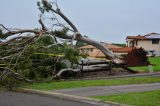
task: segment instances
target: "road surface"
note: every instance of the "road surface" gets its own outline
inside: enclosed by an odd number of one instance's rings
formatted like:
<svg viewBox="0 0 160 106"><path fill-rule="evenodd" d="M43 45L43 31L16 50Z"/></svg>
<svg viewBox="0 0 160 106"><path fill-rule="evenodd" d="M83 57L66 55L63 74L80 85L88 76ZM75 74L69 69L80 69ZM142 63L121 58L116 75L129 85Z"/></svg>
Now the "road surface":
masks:
<svg viewBox="0 0 160 106"><path fill-rule="evenodd" d="M53 97L49 97L40 95L30 94L21 93L9 92L0 92L0 106L95 106L92 104L93 105L78 102L70 101L62 99L55 98Z"/></svg>

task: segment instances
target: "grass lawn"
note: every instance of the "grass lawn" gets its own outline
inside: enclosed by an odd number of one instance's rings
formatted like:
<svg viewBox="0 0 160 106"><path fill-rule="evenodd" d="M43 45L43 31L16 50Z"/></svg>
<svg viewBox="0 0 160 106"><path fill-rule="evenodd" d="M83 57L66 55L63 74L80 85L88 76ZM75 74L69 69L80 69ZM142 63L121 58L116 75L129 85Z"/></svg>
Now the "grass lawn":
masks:
<svg viewBox="0 0 160 106"><path fill-rule="evenodd" d="M152 64L153 64L153 68L154 72L156 72L160 71L160 57L152 57L148 58L148 59L151 65ZM129 67L134 70L147 72L148 70L148 66L141 66L137 67Z"/></svg>
<svg viewBox="0 0 160 106"><path fill-rule="evenodd" d="M63 89L74 88L94 86L102 86L117 85L133 84L151 83L158 82L160 82L160 78L158 77L138 77L136 78L125 78L115 79L111 79L95 80L86 80L70 81L61 81L57 82L53 81L55 82L43 83L37 83L25 86L25 88L35 89L42 90L48 90Z"/></svg>
<svg viewBox="0 0 160 106"><path fill-rule="evenodd" d="M138 106L160 106L160 90L156 90L156 91L143 92L133 93L127 93L115 95L105 96L96 96L91 98L94 98L99 99L103 101L110 101L119 103L131 105Z"/></svg>

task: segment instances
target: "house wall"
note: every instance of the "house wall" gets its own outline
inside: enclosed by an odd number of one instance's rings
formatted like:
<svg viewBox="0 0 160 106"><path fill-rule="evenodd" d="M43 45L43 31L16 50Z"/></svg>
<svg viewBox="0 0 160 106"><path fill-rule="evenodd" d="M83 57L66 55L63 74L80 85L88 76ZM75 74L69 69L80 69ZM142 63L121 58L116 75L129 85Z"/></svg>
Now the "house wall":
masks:
<svg viewBox="0 0 160 106"><path fill-rule="evenodd" d="M146 50L151 50L160 51L160 43L158 44L152 44L152 40L138 40L137 44L138 43L139 44L135 47L141 47L145 49Z"/></svg>
<svg viewBox="0 0 160 106"><path fill-rule="evenodd" d="M154 54L157 56L160 56L160 43L158 44L152 44L152 40L138 40L137 44L139 45L135 46L136 47L141 47L145 49L147 52L148 50L149 56L150 55L152 54L149 52L151 50L155 50ZM159 42L160 42L160 41L159 40Z"/></svg>
<svg viewBox="0 0 160 106"><path fill-rule="evenodd" d="M127 55L129 53L125 53L121 52L122 53L113 52L114 54L118 56Z"/></svg>

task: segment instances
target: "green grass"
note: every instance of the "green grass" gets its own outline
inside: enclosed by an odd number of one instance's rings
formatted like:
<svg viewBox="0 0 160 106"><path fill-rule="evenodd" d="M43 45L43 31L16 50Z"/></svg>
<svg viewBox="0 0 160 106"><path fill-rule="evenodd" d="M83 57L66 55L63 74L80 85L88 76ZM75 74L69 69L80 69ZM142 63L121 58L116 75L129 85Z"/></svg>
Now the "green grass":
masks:
<svg viewBox="0 0 160 106"><path fill-rule="evenodd" d="M25 88L35 89L42 90L48 90L63 89L74 88L85 87L98 86L102 86L117 85L133 84L151 83L158 82L160 82L160 78L158 77L138 77L136 78L128 78L112 79L96 80L87 80L71 81L62 81L58 82L42 83L37 83L25 86Z"/></svg>
<svg viewBox="0 0 160 106"><path fill-rule="evenodd" d="M156 90L156 91L143 92L133 93L127 93L115 95L105 96L96 96L91 98L94 98L99 99L103 101L109 101L116 102L124 104L132 105L137 106L160 106L160 90Z"/></svg>
<svg viewBox="0 0 160 106"><path fill-rule="evenodd" d="M152 57L148 58L148 59L151 65L152 64L153 64L153 68L154 72L156 72L160 71L160 57L153 57L155 58ZM129 67L134 70L147 72L148 70L148 66L140 66L136 67Z"/></svg>

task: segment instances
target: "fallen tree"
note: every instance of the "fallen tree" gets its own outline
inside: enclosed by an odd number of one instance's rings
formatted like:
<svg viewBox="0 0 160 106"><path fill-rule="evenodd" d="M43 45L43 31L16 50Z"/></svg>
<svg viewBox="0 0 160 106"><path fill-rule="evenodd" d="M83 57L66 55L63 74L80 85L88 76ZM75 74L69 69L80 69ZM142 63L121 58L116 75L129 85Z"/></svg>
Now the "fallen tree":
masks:
<svg viewBox="0 0 160 106"><path fill-rule="evenodd" d="M0 42L0 45L3 46L10 46L11 48L12 53L7 55L1 56L0 59L2 60L6 59L16 58L15 61L14 65L16 65L17 62L21 56L24 52L26 48L29 44L31 44L36 41L40 37L44 35L49 35L56 43L54 44L58 44L58 40L56 39L66 39L70 40L71 44L73 44L73 41L80 41L94 46L102 51L106 57L107 58L114 62L113 63L118 65L123 68L125 68L121 65L119 64L123 63L123 61L109 50L109 49L105 47L100 43L89 38L83 36L78 29L63 13L58 6L56 2L51 2L47 0L40 0L42 1L37 3L37 4L41 12L40 19L38 20L41 26L41 28L39 29L10 29L6 27L2 24L0 24L1 27L0 38L5 40ZM43 20L44 18L44 14L52 14L52 17L50 18L53 23L52 22L52 26L46 26ZM67 23L67 26L61 23L57 17L57 15ZM12 68L14 67L13 65L9 65L5 68ZM11 38L7 39L5 39L9 37ZM17 75L21 76L22 75L16 74ZM55 28L58 27L58 29ZM48 47L43 47L46 48ZM69 30L69 34L68 32Z"/></svg>

